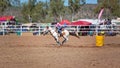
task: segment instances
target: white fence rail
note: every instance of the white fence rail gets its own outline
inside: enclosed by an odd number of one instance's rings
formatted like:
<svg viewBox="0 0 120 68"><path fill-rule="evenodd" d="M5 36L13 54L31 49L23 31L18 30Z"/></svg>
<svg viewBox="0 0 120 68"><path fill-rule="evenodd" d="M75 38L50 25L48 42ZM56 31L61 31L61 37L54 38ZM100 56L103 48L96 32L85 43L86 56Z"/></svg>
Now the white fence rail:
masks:
<svg viewBox="0 0 120 68"><path fill-rule="evenodd" d="M85 35L83 34L87 35L85 34L91 34L89 33L94 34L98 34L102 32L104 32L106 34L111 34L109 33L114 34L120 34L120 25L99 25L95 26L97 25L83 26L74 26L69 25L65 26L65 28L66 29L71 33L77 32L77 33ZM40 35L43 31L46 26L28 26L16 25L12 26L14 25L10 25L4 26L6 25L0 25L0 35L6 35L8 33L13 33L22 32L20 33L27 32L36 33ZM55 28L55 26L51 26L49 27Z"/></svg>

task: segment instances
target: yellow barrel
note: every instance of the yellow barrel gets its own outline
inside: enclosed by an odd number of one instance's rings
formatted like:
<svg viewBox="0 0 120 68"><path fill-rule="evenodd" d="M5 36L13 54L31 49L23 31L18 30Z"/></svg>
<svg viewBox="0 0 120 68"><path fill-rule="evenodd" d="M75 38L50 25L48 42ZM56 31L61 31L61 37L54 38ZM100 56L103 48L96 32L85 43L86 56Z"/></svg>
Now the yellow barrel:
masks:
<svg viewBox="0 0 120 68"><path fill-rule="evenodd" d="M96 46L100 47L104 45L104 36L96 36Z"/></svg>

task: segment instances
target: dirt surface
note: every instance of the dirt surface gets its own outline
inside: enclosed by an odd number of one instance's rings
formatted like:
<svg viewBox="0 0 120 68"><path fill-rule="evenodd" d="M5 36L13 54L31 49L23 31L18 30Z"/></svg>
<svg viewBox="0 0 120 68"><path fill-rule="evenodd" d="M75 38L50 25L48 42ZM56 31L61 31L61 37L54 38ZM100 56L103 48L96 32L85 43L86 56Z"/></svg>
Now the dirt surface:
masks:
<svg viewBox="0 0 120 68"><path fill-rule="evenodd" d="M79 39L73 36L71 36L69 37L69 41L67 42L62 46L58 46L54 40L50 35L42 36L22 36L10 35L8 36L0 36L0 68L120 68L120 36L109 37L105 37L104 44L104 46L102 47L96 47L95 43L95 36L80 36L80 38ZM62 41L62 37L60 40Z"/></svg>

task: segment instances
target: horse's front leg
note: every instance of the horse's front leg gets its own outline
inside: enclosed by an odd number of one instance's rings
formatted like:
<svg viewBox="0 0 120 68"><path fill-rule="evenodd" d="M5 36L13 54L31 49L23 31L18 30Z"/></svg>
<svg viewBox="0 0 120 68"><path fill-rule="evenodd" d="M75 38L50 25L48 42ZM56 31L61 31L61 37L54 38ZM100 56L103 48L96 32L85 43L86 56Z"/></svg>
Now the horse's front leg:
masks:
<svg viewBox="0 0 120 68"><path fill-rule="evenodd" d="M62 45L61 44L58 39L58 37L54 37L54 38L58 45Z"/></svg>

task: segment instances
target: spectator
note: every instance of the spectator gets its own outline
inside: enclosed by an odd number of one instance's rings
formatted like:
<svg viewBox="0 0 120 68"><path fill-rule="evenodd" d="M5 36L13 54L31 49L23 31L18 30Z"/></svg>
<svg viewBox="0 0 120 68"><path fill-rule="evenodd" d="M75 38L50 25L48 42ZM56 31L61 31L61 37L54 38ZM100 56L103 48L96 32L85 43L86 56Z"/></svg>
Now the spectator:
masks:
<svg viewBox="0 0 120 68"><path fill-rule="evenodd" d="M108 19L107 21L107 25L111 25L111 19Z"/></svg>

